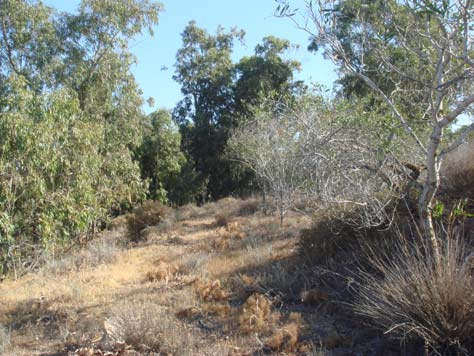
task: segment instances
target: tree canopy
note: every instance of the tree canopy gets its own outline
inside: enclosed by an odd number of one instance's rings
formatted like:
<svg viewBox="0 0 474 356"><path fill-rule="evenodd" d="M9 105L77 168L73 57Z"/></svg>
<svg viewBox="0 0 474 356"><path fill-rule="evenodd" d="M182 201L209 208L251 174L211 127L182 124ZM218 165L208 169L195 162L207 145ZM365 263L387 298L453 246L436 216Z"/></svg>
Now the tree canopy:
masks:
<svg viewBox="0 0 474 356"><path fill-rule="evenodd" d="M2 176L0 180L0 243L2 268L13 268L26 256L31 257L44 251L51 253L62 243L82 241L113 212L131 206L145 197L146 186L141 179L138 165L133 160L131 149L141 142L142 98L130 68L135 59L127 48L128 40L145 30L150 31L157 22L161 5L147 0L124 0L112 2L83 0L75 14L59 13L41 3L21 0L9 0L0 2L0 114L0 134L2 138L0 161Z"/></svg>
<svg viewBox="0 0 474 356"><path fill-rule="evenodd" d="M214 36L197 26L196 22L190 22L182 34L183 44L176 57L176 70L174 78L180 84L184 98L174 110L174 117L180 126L183 137L183 148L191 159L198 175L206 188L201 197L214 199L249 189L252 174L224 156L224 149L229 135L229 131L251 115L251 107L255 106L271 93L281 95L291 95L299 88L303 87L302 83L293 80L293 72L299 68L299 62L285 60L280 56L291 47L289 41L270 36L265 38L256 48L253 56L243 58L237 63L233 63L231 56L235 41L243 41L244 32L235 28L226 33L220 26Z"/></svg>

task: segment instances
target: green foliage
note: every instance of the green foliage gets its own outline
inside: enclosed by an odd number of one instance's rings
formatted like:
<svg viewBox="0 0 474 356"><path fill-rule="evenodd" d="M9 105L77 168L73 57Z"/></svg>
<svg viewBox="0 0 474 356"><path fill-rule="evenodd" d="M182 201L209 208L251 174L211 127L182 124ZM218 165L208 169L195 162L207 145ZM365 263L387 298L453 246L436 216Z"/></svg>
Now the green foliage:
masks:
<svg viewBox="0 0 474 356"><path fill-rule="evenodd" d="M293 72L300 69L300 63L296 61L289 61L282 58L285 52L292 48L289 41L277 38L273 36L268 36L263 39L262 44L256 45L254 56L242 58L235 66L237 78L234 91L236 106L234 110L242 116L251 116L253 107L257 106L270 96L290 97L293 92L299 89L303 89L303 84L300 82L293 82Z"/></svg>
<svg viewBox="0 0 474 356"><path fill-rule="evenodd" d="M58 13L40 3L21 0L8 0L0 3L0 110L2 118L0 122L0 257L0 272L23 265L26 256L31 264L44 252L53 254L65 244L81 242L102 222L106 221L111 212L127 208L144 199L146 187L141 179L138 165L133 162L131 149L140 143L141 138L142 98L130 70L134 59L127 49L127 40L156 23L160 5L144 0L126 0L111 2L84 0L75 14Z"/></svg>
<svg viewBox="0 0 474 356"><path fill-rule="evenodd" d="M171 114L166 110L159 110L149 115L143 122L143 141L136 151L136 157L140 165L142 178L150 180L148 192L148 197L154 200L158 200L165 203L169 201L175 203L169 198L179 199L178 194L174 191L182 168L186 161L184 154L180 151L181 136L176 126L171 118Z"/></svg>
<svg viewBox="0 0 474 356"><path fill-rule="evenodd" d="M424 113L420 109L420 103L426 101L426 96L423 91L422 78L418 75L424 71L418 71L429 62L429 58L421 59L418 54L400 45L398 38L401 28L410 28L411 24L410 12L407 7L396 1L342 0L331 3L323 13L336 18L334 25L334 33L341 43L342 49L350 61L354 63L356 70L364 71L372 81L386 93L390 93L391 98L405 115L414 120L419 118ZM340 86L339 94L346 98L364 98L368 101L367 105L376 105L379 109L389 110L378 96L363 80L353 73L341 70L338 82ZM312 52L324 47L326 43L321 38L313 37L308 48ZM418 37L410 40L420 42L421 51L424 46ZM424 19L425 15L419 12L420 19ZM411 95L405 95L408 90Z"/></svg>
<svg viewBox="0 0 474 356"><path fill-rule="evenodd" d="M200 200L215 199L231 194L247 192L252 189L253 174L239 164L229 159L223 154L226 146L230 130L251 116L251 108L259 103L268 95L275 92L289 96L298 88L302 87L301 83L293 82L293 71L299 68L299 62L283 60L281 56L292 45L287 41L272 37L264 38L263 43L256 47L254 56L242 58L239 63L234 64L231 57L234 42L243 40L244 33L235 29L226 32L220 27L214 36L198 27L195 22L190 22L182 34L183 46L178 52L174 79L180 84L184 98L175 109L173 115L180 127L183 139L182 146L193 164L199 183L194 186L203 189L192 194Z"/></svg>

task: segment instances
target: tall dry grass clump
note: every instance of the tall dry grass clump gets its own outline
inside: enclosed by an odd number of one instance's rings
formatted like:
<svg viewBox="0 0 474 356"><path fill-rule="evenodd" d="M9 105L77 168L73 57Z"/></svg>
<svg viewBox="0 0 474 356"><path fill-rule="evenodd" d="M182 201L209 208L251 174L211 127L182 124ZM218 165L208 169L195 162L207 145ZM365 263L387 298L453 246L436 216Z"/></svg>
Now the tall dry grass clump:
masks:
<svg viewBox="0 0 474 356"><path fill-rule="evenodd" d="M467 243L457 236L449 236L442 245L440 266L436 267L434 256L428 245L421 236L409 237L398 234L392 246L383 252L368 249L369 269L365 268L360 271L362 275L358 297L354 306L357 313L370 319L371 324L379 326L385 333L400 339L422 339L428 348L442 354L472 354L474 350L474 256L467 247Z"/></svg>
<svg viewBox="0 0 474 356"><path fill-rule="evenodd" d="M188 330L170 313L162 307L155 304L138 301L125 303L118 306L112 311L111 315L104 323L108 338L112 344L119 343L124 343L133 347L139 350L150 350L179 355L190 355L193 345L193 341Z"/></svg>

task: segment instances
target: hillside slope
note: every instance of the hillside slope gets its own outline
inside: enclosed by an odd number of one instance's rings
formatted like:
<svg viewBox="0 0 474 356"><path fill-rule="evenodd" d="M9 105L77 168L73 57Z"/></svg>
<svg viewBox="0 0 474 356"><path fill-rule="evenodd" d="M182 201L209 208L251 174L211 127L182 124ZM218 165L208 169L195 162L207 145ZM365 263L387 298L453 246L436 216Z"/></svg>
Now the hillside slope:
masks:
<svg viewBox="0 0 474 356"><path fill-rule="evenodd" d="M263 216L256 201L239 201L229 198L200 208L189 206L177 210L161 224L144 230L145 241L124 247L127 232L121 221L117 221L113 230L104 232L84 250L50 263L37 272L0 284L0 321L9 331L10 341L5 350L5 355L103 355L108 349L109 355L258 355L263 354L286 355L344 355L374 350L378 347L367 337L366 332L348 319L343 307L337 303L334 290L318 283L316 271L305 270L297 252L298 231L310 223L310 219L298 213L291 213L282 228L278 225L276 216Z"/></svg>

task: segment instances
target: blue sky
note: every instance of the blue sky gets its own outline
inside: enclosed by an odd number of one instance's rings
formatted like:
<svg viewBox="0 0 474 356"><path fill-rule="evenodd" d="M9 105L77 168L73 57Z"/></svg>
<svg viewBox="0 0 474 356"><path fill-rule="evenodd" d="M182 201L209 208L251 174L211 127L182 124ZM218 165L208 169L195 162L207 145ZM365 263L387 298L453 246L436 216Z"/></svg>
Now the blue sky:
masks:
<svg viewBox="0 0 474 356"><path fill-rule="evenodd" d="M154 36L144 35L138 37L130 43L130 49L138 57L138 63L132 69L135 76L143 92L144 98L153 97L155 101L155 108L144 106L144 110L148 112L161 107L172 109L181 98L180 86L172 80L176 53L181 45L181 33L189 21L195 20L198 26L206 29L213 34L220 24L227 30L234 26L246 31L245 46L236 45L234 52L235 61L246 55L251 55L256 45L267 35L272 35L290 40L293 43L299 45L300 49L293 49L286 54L287 58L296 59L302 63L302 71L295 76L299 79L304 79L307 83L316 82L332 88L332 83L337 77L334 67L330 61L323 59L321 55L309 53L306 49L308 42L308 35L294 26L289 20L272 17L276 4L274 0L202 0L198 1L188 0L162 0L165 9L160 15L160 23L156 26ZM81 1L77 0L43 0L44 3L61 11L73 12ZM305 1L301 0L294 2L302 7ZM168 70L161 69L166 66Z"/></svg>

